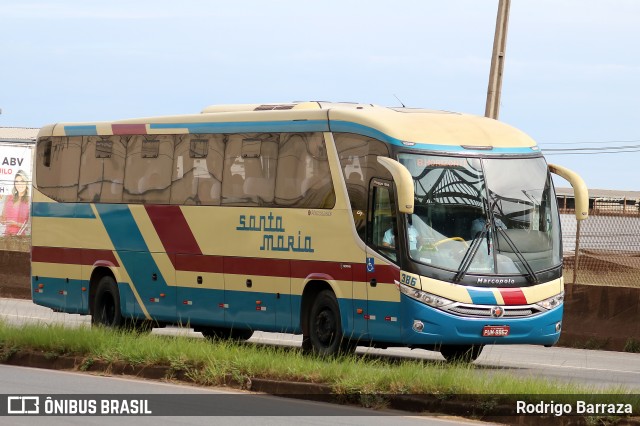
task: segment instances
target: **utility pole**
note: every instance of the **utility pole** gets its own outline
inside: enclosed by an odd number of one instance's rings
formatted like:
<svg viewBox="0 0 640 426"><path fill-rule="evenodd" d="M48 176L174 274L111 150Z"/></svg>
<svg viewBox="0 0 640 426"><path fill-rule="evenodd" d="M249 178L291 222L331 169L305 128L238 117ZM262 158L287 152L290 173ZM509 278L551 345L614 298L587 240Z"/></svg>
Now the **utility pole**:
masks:
<svg viewBox="0 0 640 426"><path fill-rule="evenodd" d="M485 116L498 120L504 62L506 50L506 41L510 4L511 0L499 0L498 12L497 15L493 49L487 96Z"/></svg>

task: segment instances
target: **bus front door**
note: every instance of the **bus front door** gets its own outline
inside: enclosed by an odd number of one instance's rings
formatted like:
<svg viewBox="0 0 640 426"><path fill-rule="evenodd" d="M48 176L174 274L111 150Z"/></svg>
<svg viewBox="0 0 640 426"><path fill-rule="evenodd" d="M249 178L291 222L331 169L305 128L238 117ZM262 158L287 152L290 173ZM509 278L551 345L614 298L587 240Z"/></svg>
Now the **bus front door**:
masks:
<svg viewBox="0 0 640 426"><path fill-rule="evenodd" d="M398 233L393 183L387 180L373 179L370 188L370 205L368 222L366 267L367 271L367 290L368 308L365 317L367 321L369 337L375 342L396 341L400 331L400 294L395 284L395 280L399 279L399 269L396 265L398 257L397 245Z"/></svg>

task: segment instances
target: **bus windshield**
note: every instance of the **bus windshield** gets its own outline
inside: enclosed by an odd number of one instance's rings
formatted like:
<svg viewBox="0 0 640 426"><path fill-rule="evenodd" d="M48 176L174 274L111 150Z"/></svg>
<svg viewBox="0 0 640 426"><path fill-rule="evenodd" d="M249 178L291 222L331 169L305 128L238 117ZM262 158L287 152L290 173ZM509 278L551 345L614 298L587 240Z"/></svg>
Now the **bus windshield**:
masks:
<svg viewBox="0 0 640 426"><path fill-rule="evenodd" d="M407 230L408 249L411 260L434 267L458 272L458 277L467 273L487 275L526 275L532 282L536 282L536 272L548 270L561 265L559 219L555 195L547 165L543 158L493 158L489 159L439 156L401 153L399 158L412 174L415 186L415 212L408 217Z"/></svg>

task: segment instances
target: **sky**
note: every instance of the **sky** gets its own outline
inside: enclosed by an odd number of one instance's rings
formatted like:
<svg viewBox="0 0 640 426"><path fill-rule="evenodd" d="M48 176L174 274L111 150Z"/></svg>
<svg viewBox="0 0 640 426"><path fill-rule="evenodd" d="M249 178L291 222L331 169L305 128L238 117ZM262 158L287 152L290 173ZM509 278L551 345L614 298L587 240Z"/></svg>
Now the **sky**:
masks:
<svg viewBox="0 0 640 426"><path fill-rule="evenodd" d="M0 0L0 127L37 127L56 122L100 121L151 116L197 113L212 104L291 102L305 100L349 101L395 106L421 107L484 115L498 0L325 0L321 2L298 0L119 0L97 1L68 0L30 1ZM581 174L589 188L640 191L640 9L640 0L513 0L511 4L499 119L526 132L537 141L550 162L566 166ZM560 179L555 184L566 188L570 184Z"/></svg>

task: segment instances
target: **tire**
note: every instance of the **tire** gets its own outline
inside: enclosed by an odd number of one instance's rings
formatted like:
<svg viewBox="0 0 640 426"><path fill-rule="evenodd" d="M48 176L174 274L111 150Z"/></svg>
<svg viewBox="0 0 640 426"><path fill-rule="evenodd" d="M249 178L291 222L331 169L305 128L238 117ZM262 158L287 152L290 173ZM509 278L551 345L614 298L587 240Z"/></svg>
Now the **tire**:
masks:
<svg viewBox="0 0 640 426"><path fill-rule="evenodd" d="M339 306L334 293L330 290L322 290L316 297L311 308L309 319L309 331L308 340L305 345L306 335L303 339L303 350L307 350L311 349L312 353L322 356L333 356L350 351L356 346L350 345L343 335Z"/></svg>
<svg viewBox="0 0 640 426"><path fill-rule="evenodd" d="M197 331L201 332L205 338L212 340L219 339L227 340L228 339L233 340L244 341L249 339L253 334L253 330L249 329L234 329L222 327L198 327Z"/></svg>
<svg viewBox="0 0 640 426"><path fill-rule="evenodd" d="M484 346L485 345L441 345L440 352L445 359L449 362L471 363L476 360L479 356Z"/></svg>
<svg viewBox="0 0 640 426"><path fill-rule="evenodd" d="M114 279L110 276L103 276L98 283L94 301L91 321L93 326L102 326L112 328L121 328L125 322L121 312L119 292Z"/></svg>

